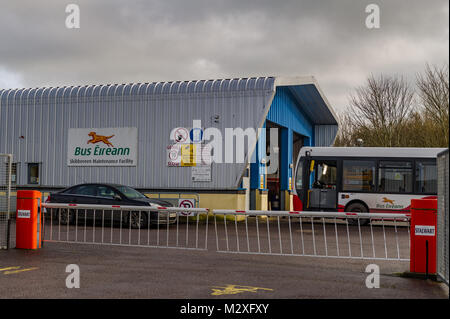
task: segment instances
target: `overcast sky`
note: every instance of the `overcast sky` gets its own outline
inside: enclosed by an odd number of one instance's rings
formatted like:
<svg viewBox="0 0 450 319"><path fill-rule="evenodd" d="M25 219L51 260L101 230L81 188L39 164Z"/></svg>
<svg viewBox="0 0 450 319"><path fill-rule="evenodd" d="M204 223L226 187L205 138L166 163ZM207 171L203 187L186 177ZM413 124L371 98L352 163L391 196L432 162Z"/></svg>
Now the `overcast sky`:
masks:
<svg viewBox="0 0 450 319"><path fill-rule="evenodd" d="M0 88L98 84L208 79L259 76L293 76L314 75L332 105L338 112L346 108L349 93L357 86L362 85L369 74L403 74L412 82L427 62L438 65L449 64L449 0L390 0L386 1L340 0L251 0L132 0L44 1L0 0ZM71 3L79 5L81 16L79 29L68 29L65 25L66 16L65 7ZM366 28L366 6L372 3L378 4L381 11L380 29Z"/></svg>

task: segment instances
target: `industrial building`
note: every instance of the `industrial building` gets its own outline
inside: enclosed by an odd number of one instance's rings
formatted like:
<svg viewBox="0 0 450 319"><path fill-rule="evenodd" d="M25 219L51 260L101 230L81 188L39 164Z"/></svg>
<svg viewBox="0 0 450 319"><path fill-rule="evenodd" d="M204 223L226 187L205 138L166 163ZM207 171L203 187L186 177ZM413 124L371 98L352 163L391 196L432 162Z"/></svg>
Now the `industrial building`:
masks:
<svg viewBox="0 0 450 319"><path fill-rule="evenodd" d="M165 192L178 193L188 192L198 194L201 207L247 209L290 209L292 205L292 177L297 154L301 146L330 146L335 138L338 126L336 116L314 77L253 77L228 79L58 87L0 90L0 153L14 154L13 181L17 189L30 188L50 191L85 182L103 182L126 184L147 193ZM259 133L257 143L245 147L243 153L233 154L245 158L245 162L221 162L199 163L195 158L197 151L208 150L207 131L212 128L226 136L226 129L252 129ZM268 173L267 152L278 159L278 169ZM278 145L270 145L269 132L260 129L278 128Z"/></svg>

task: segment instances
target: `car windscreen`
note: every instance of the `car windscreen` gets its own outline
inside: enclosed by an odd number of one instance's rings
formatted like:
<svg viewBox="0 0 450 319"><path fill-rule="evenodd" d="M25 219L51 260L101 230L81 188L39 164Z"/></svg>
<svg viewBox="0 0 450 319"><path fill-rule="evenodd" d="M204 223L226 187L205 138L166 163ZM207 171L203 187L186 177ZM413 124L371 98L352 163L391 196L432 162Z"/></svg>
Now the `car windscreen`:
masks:
<svg viewBox="0 0 450 319"><path fill-rule="evenodd" d="M143 194L132 188L127 186L117 186L116 188L121 192L128 198L131 199L146 198Z"/></svg>

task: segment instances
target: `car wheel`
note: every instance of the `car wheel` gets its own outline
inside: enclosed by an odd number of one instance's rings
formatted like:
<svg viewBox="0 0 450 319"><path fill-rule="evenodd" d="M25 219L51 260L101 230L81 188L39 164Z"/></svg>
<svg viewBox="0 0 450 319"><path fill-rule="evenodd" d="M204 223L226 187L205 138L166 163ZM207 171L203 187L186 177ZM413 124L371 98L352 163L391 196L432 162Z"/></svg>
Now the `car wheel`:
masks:
<svg viewBox="0 0 450 319"><path fill-rule="evenodd" d="M74 222L74 212L66 208L61 208L63 209L59 209L58 214L59 223L63 225L73 224Z"/></svg>
<svg viewBox="0 0 450 319"><path fill-rule="evenodd" d="M360 203L354 203L350 205L349 205L345 212L362 213L368 213L366 206ZM348 221L350 225L358 225L358 219L354 218L349 218ZM359 223L361 226L369 224L370 220L371 219L359 219Z"/></svg>
<svg viewBox="0 0 450 319"><path fill-rule="evenodd" d="M129 221L131 228L135 229L144 228L146 227L148 222L147 215L145 212L134 211L129 214Z"/></svg>

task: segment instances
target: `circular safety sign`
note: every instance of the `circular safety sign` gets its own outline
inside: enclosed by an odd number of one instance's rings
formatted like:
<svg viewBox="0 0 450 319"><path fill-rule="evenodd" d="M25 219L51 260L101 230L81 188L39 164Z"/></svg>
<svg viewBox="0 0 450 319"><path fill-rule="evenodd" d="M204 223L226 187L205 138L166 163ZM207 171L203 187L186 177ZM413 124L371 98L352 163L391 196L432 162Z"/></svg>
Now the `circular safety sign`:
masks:
<svg viewBox="0 0 450 319"><path fill-rule="evenodd" d="M187 141L189 137L189 133L187 129L182 127L175 129L175 136L174 134L175 141L179 143L183 143Z"/></svg>
<svg viewBox="0 0 450 319"><path fill-rule="evenodd" d="M195 206L195 204L194 199L180 199L179 202L179 207L188 208L194 208ZM195 215L191 212L188 212L182 211L179 213L184 216L192 216Z"/></svg>
<svg viewBox="0 0 450 319"><path fill-rule="evenodd" d="M190 132L190 139L192 143L198 143L202 142L203 138L203 130L200 128L192 128Z"/></svg>

